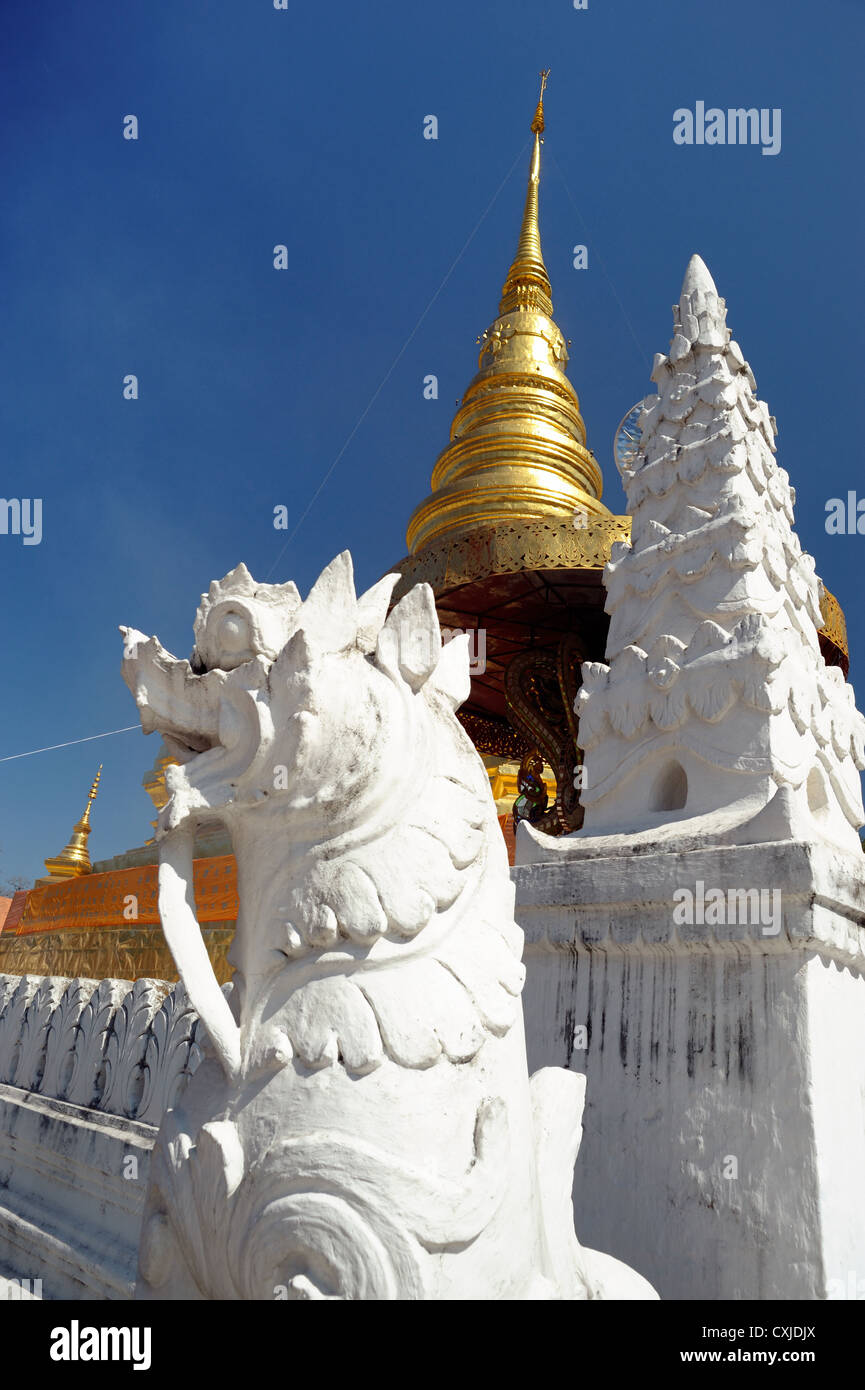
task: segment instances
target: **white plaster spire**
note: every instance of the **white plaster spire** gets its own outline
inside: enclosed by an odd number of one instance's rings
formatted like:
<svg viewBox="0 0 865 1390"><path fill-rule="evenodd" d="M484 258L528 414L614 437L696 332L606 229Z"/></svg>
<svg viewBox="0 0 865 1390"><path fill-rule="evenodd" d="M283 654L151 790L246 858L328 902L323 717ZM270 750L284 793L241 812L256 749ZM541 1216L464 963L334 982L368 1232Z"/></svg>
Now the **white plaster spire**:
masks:
<svg viewBox="0 0 865 1390"><path fill-rule="evenodd" d="M643 830L708 816L713 822L693 829L703 835L741 825L773 802L771 825L764 816L754 833L757 839L783 838L795 818L804 835L819 833L857 850L863 811L858 770L864 766L865 723L839 668L827 668L820 652L821 584L792 527L794 495L786 473L774 461L776 424L756 392L755 377L726 324L726 305L701 257L694 255L685 273L668 356L656 355L652 377L659 391L642 403L640 451L633 466L622 470L632 524L632 543L615 546L605 574L610 625L605 664L586 662L577 706L584 757L584 836Z"/></svg>
<svg viewBox="0 0 865 1390"><path fill-rule="evenodd" d="M695 253L691 258L685 273L680 298L680 306L683 297L692 295L699 290L717 296L717 290L713 279L702 257Z"/></svg>

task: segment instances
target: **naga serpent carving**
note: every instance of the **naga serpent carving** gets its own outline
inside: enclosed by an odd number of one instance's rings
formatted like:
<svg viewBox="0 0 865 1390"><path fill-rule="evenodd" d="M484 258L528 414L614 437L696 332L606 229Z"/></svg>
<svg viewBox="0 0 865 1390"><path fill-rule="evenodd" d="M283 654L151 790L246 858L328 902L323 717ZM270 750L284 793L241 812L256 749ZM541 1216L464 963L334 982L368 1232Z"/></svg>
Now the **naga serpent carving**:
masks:
<svg viewBox="0 0 865 1390"><path fill-rule="evenodd" d="M123 672L147 732L158 730L177 763L166 768L167 802L158 816L160 917L181 978L206 1032L204 1060L159 1130L142 1231L137 1297L213 1299L384 1299L653 1297L646 1282L613 1259L580 1248L574 1233L570 1190L581 1125L583 1078L553 1067L528 1078L522 1020L522 934L513 921L513 889L485 768L454 714L470 690L466 638L442 646L431 589L417 585L387 615L397 574L356 597L348 552L325 568L304 603L294 584L259 585L242 564L201 597L191 660L176 660L155 639L125 628ZM235 977L225 993L216 982L195 917L191 884L194 831L218 820L229 830L236 855L240 909L230 957Z"/></svg>

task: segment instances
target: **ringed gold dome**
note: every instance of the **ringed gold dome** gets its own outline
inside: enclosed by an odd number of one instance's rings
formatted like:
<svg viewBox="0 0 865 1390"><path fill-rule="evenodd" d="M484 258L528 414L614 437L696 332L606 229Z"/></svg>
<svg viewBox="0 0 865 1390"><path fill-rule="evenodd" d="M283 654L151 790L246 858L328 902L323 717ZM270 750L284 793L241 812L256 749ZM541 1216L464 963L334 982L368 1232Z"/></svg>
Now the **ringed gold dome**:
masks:
<svg viewBox="0 0 865 1390"><path fill-rule="evenodd" d="M601 501L603 476L587 442L576 391L565 373L568 357L566 341L553 318L551 285L542 254L538 219L541 139L544 128L543 94L547 73L542 74L541 96L531 126L534 137L525 207L516 254L503 287L498 316L480 338L479 371L468 386L451 426L449 446L440 454L433 470L430 495L414 510L407 527L407 545L413 555L433 542L453 541L489 526L550 520L570 521L578 510L587 522L611 516Z"/></svg>

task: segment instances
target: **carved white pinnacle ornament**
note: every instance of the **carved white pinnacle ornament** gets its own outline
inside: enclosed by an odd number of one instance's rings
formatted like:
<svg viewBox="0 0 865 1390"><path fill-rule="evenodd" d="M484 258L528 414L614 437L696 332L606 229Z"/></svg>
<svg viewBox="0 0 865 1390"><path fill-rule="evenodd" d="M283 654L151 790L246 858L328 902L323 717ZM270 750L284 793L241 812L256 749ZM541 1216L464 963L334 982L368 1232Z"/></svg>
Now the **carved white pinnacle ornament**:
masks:
<svg viewBox="0 0 865 1390"><path fill-rule="evenodd" d="M642 832L673 824L695 835L727 834L752 841L815 836L858 851L857 828L864 822L859 773L864 766L865 723L839 668L826 666L819 647L821 585L811 556L803 552L792 526L794 497L786 472L775 463L775 422L755 393L755 378L726 325L726 307L701 259L694 255L685 274L669 356L657 355L652 375L659 392L642 403L640 449L632 465L621 469L632 520L632 544L617 543L604 573L610 622L606 663L586 663L577 704L584 761L584 825L577 837Z"/></svg>

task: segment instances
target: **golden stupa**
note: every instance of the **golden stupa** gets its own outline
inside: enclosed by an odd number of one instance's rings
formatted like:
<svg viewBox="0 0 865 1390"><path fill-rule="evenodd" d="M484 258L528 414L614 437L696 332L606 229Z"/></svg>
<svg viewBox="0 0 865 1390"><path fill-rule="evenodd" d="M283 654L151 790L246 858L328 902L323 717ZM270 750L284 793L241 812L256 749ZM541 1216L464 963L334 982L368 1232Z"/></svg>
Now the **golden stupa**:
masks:
<svg viewBox="0 0 865 1390"><path fill-rule="evenodd" d="M97 794L102 770L101 763L88 794L86 806L80 820L75 824L71 838L63 850L56 856L43 860L48 873L46 877L37 881L37 886L43 886L88 874L92 871L87 842L91 831L90 818L91 808Z"/></svg>
<svg viewBox="0 0 865 1390"><path fill-rule="evenodd" d="M554 833L576 828L581 819L572 773L577 760L573 706L581 660L602 657L607 625L601 576L613 542L629 538L629 517L612 515L602 501L602 472L588 444L577 392L566 374L568 345L553 317L552 291L540 244L539 199L546 71L541 73L541 92L531 125L533 140L525 204L515 257L504 281L497 317L481 336L478 368L452 421L449 443L434 465L430 495L414 510L407 528L408 557L395 567L403 574L395 598L421 579L431 583L443 627L484 633L485 663L473 676L471 697L459 716L486 761L500 814L509 810L519 789L520 772L546 764L543 777L551 807L538 823Z"/></svg>
<svg viewBox="0 0 865 1390"><path fill-rule="evenodd" d="M601 500L602 482L600 467L588 448L577 393L565 373L568 357L566 341L554 320L551 285L542 254L539 227L541 136L544 129L543 92L547 75L543 73L540 98L531 127L534 137L525 206L516 254L504 284L497 317L480 339L479 371L468 387L451 426L450 443L439 457L432 474L431 495L416 508L408 524L407 543L411 554L475 535L480 528L556 519L570 527L578 508L586 519L611 517Z"/></svg>

